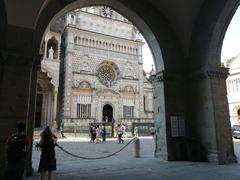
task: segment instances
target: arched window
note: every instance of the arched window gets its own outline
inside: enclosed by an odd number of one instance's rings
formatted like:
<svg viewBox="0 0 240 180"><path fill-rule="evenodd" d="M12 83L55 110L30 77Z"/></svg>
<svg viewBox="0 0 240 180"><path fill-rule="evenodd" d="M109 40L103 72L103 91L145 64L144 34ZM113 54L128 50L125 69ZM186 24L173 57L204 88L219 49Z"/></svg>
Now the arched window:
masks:
<svg viewBox="0 0 240 180"><path fill-rule="evenodd" d="M89 39L89 46L92 46L92 39Z"/></svg>
<svg viewBox="0 0 240 180"><path fill-rule="evenodd" d="M74 43L77 44L77 35L74 39Z"/></svg>
<svg viewBox="0 0 240 180"><path fill-rule="evenodd" d="M81 37L78 37L78 42L80 45L81 41Z"/></svg>
<svg viewBox="0 0 240 180"><path fill-rule="evenodd" d="M71 24L75 24L75 16L73 15L71 15Z"/></svg>
<svg viewBox="0 0 240 180"><path fill-rule="evenodd" d="M47 53L47 58L53 59L57 59L58 57L58 42L55 37L52 37L52 38L48 40L47 45L47 51L46 55Z"/></svg>

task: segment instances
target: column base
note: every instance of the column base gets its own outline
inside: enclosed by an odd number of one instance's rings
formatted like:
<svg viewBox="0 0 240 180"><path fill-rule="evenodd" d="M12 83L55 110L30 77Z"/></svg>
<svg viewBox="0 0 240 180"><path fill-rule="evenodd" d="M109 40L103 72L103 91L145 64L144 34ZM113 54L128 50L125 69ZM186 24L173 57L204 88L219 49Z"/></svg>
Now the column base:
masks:
<svg viewBox="0 0 240 180"><path fill-rule="evenodd" d="M168 161L168 153L166 152L160 151L156 149L154 155L155 158L157 158L162 161Z"/></svg>
<svg viewBox="0 0 240 180"><path fill-rule="evenodd" d="M214 153L208 154L208 162L212 163L221 164L225 164L236 163L237 161L237 159L235 155L227 155L228 153L226 152L222 152L224 153Z"/></svg>

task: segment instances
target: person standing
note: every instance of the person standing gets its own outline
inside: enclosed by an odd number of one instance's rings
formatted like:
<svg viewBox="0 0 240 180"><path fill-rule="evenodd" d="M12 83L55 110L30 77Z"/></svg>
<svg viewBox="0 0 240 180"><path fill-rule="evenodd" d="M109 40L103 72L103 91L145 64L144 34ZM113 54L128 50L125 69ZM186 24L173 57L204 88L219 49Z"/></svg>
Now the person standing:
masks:
<svg viewBox="0 0 240 180"><path fill-rule="evenodd" d="M106 129L104 125L102 129L101 128L102 141L105 142L106 140Z"/></svg>
<svg viewBox="0 0 240 180"><path fill-rule="evenodd" d="M152 136L152 139L154 139L155 133L155 127L153 126L151 127L150 128L150 132Z"/></svg>
<svg viewBox="0 0 240 180"><path fill-rule="evenodd" d="M43 132L39 135L41 135L40 144L39 142L36 146L40 147L41 149L41 154L39 166L38 171L41 175L41 180L44 180L45 178L46 172L48 172L48 180L53 180L53 171L57 170L56 169L56 162L55 153L55 149L57 138L52 132L49 127L48 127L43 130Z"/></svg>
<svg viewBox="0 0 240 180"><path fill-rule="evenodd" d="M125 131L124 129L125 133L125 136L127 139L128 135L128 131L127 124L125 124Z"/></svg>
<svg viewBox="0 0 240 180"><path fill-rule="evenodd" d="M134 128L134 136L137 137L138 137L138 127L136 125Z"/></svg>
<svg viewBox="0 0 240 180"><path fill-rule="evenodd" d="M119 144L124 142L123 138L122 140L123 130L123 126L122 128L121 124L118 124L117 130L118 136L118 142Z"/></svg>
<svg viewBox="0 0 240 180"><path fill-rule="evenodd" d="M94 129L93 131L94 128L91 124L90 127L90 136L91 140L90 138L90 144L92 141L93 143L95 139L93 133Z"/></svg>
<svg viewBox="0 0 240 180"><path fill-rule="evenodd" d="M28 149L29 151L30 144L30 140L25 133L25 123L21 122L19 122L16 127L16 133L8 137L7 142L6 140L7 150L7 165L5 174L7 180L22 180L23 178L24 171L25 167L26 156Z"/></svg>
<svg viewBox="0 0 240 180"><path fill-rule="evenodd" d="M64 134L64 122L62 121L61 120L60 131L62 138L66 138L66 136Z"/></svg>
<svg viewBox="0 0 240 180"><path fill-rule="evenodd" d="M96 144L102 141L100 141L101 130L98 124L96 127Z"/></svg>

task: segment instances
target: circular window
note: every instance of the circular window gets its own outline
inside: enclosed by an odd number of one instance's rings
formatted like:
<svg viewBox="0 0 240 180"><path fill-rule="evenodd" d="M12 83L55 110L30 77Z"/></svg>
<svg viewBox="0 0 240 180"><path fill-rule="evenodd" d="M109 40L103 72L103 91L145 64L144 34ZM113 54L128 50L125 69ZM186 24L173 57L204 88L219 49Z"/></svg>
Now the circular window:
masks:
<svg viewBox="0 0 240 180"><path fill-rule="evenodd" d="M116 78L116 73L113 67L108 65L102 65L104 66L100 66L97 71L97 76L100 82L105 85L109 87L110 86L112 85Z"/></svg>

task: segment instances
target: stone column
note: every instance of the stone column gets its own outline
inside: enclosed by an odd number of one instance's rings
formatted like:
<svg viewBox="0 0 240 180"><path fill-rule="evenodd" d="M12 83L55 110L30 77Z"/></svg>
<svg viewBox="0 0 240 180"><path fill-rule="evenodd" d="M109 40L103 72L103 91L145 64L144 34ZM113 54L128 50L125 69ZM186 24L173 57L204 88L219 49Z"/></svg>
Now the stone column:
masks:
<svg viewBox="0 0 240 180"><path fill-rule="evenodd" d="M35 111L30 108L35 108L34 104L34 100L36 95L36 88L35 91L35 95L33 94L36 81L35 82L37 70L33 67L35 66L33 62L35 61L34 55L20 52L2 52L0 57L2 74L1 83L0 100L0 128L1 132L0 145L0 167L4 167L6 158L5 153L5 143L6 139L10 134L15 132L16 123L21 121L26 123L26 131L29 136L32 137L34 117L34 113ZM0 179L3 179L3 168L0 174Z"/></svg>
<svg viewBox="0 0 240 180"><path fill-rule="evenodd" d="M62 44L64 43L65 47L64 52L65 50L64 57L61 57L60 74L60 79L61 83L59 85L59 94L60 92L58 103L59 103L58 108L58 118L59 124L64 123L64 119L69 118L71 118L71 109L72 99L71 95L72 91L72 62L75 57L74 56L74 36L72 32L67 28L66 31L66 38L64 42Z"/></svg>
<svg viewBox="0 0 240 180"><path fill-rule="evenodd" d="M42 105L41 120L41 127L46 127L47 123L47 115L46 117L47 111L47 107L48 109L47 104L47 94L45 93L43 93L42 99L43 97L42 101Z"/></svg>
<svg viewBox="0 0 240 180"><path fill-rule="evenodd" d="M53 93L54 93L54 98L53 109L53 113L52 117L53 121L52 124L55 126L52 128L58 128L56 127L57 125L56 119L57 107L57 99L58 93L57 88L56 88Z"/></svg>
<svg viewBox="0 0 240 180"><path fill-rule="evenodd" d="M167 136L165 110L165 106L164 89L164 85L163 80L160 75L156 75L158 76L152 76L150 77L153 85L153 93L154 99L153 97L154 111L154 120L156 129L155 142L155 157L159 158L163 160L168 160L167 141Z"/></svg>
<svg viewBox="0 0 240 180"><path fill-rule="evenodd" d="M33 141L34 130L35 124L34 122L35 120L36 100L37 96L37 72L40 68L40 61L42 60L42 56L39 55L34 58L34 60L32 68L31 85L29 105L29 116L27 124L27 134L30 138L31 140L31 144ZM26 174L27 176L31 176L33 174L32 161L32 146L30 146L30 149L27 155L26 168Z"/></svg>
<svg viewBox="0 0 240 180"><path fill-rule="evenodd" d="M139 112L138 117L139 119L140 117L140 119L144 117L144 108L143 95L144 91L143 84L143 70L142 70L143 68L142 63L139 63L138 69L139 75L138 87L139 95L138 93L139 99L139 105L138 109L139 107L138 114Z"/></svg>
<svg viewBox="0 0 240 180"><path fill-rule="evenodd" d="M228 69L221 67L204 67L197 72L193 72L189 77L190 86L188 96L188 107L191 113L190 115L192 128L196 137L200 138L201 143L203 147L202 153L207 161L216 163L223 164L236 161L231 134L231 129L229 113L228 106L226 86L226 80L228 72Z"/></svg>
<svg viewBox="0 0 240 180"><path fill-rule="evenodd" d="M92 93L92 99L91 106L92 104L91 109L91 118L97 118L96 106L97 102L97 98L95 88Z"/></svg>
<svg viewBox="0 0 240 180"><path fill-rule="evenodd" d="M175 136L173 134L174 132L172 128L171 122L171 118L174 116L185 117L185 94L184 79L182 74L173 73L162 71L151 77L153 84L153 93L154 99L153 97L154 109L154 119L156 130L156 141L155 156L163 160L186 160L184 156L183 149L184 149L182 139L185 137ZM183 127L183 131L186 129Z"/></svg>
<svg viewBox="0 0 240 180"><path fill-rule="evenodd" d="M46 118L47 122L47 126L51 127L52 125L52 93L50 90L47 97L47 120Z"/></svg>

